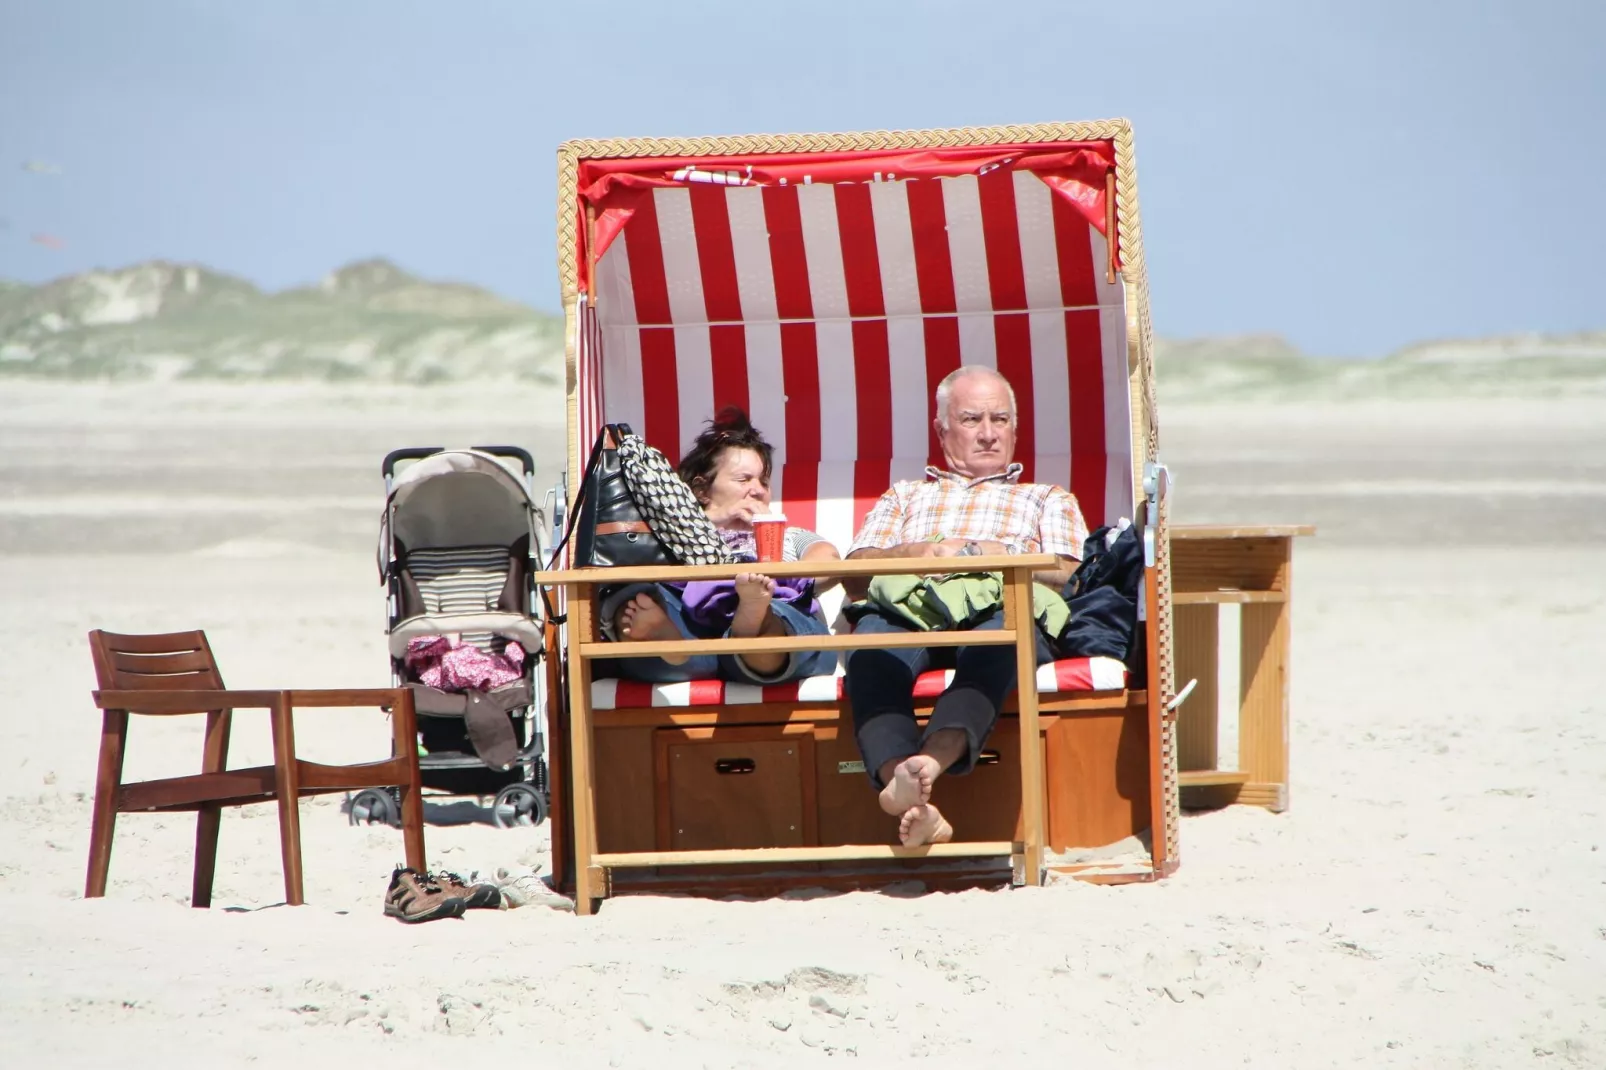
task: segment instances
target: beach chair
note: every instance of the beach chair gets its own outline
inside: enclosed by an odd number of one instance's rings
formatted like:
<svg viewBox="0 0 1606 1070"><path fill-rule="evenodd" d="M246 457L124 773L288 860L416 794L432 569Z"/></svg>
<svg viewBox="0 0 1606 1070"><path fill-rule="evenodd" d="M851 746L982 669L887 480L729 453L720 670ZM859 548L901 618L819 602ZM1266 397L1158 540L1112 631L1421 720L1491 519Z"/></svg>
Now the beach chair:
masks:
<svg viewBox="0 0 1606 1070"><path fill-rule="evenodd" d="M196 908L210 907L223 808L277 801L286 904L305 903L298 801L304 797L380 787L400 788L399 817L407 866L424 869L425 849L416 721L412 691L406 689L228 690L202 630L167 634L115 634L96 629L88 634L99 687L92 695L103 716L84 897L105 896L118 813L195 811L197 818L191 903ZM391 758L358 764L328 765L297 757L293 711L308 708L383 708L392 714ZM122 779L130 716L168 716L207 714L200 774L130 782ZM270 710L274 764L230 769L227 762L234 710Z"/></svg>
<svg viewBox="0 0 1606 1070"><path fill-rule="evenodd" d="M1039 884L1049 868L1101 883L1157 879L1176 868L1179 812L1173 737L1164 469L1158 466L1148 303L1130 124L1120 121L930 131L567 142L559 151L558 256L568 331L568 490L577 491L590 446L603 423L624 422L676 459L720 405L741 405L777 447L772 488L777 509L846 549L869 508L894 479L918 477L942 456L931 424L934 386L960 364L995 365L1018 394L1018 459L1027 479L1061 484L1077 495L1090 527L1129 517L1146 541L1145 664L1078 658L1032 669L1028 576L1051 558L976 558L1009 578L1003 642L1014 642L1025 682L971 777L943 779L936 801L959 816L957 842L912 850L894 846L896 825L879 812L864 777L837 675L770 688L708 681L658 685L594 678L594 663L625 645L600 642L591 612L597 582L730 577L735 567L557 570L541 577L566 595L563 706L553 716L554 868L586 914L598 899L636 889L768 893L803 884L850 887L914 878L933 886L998 881ZM834 637L699 642L701 652L852 647L856 639L840 627ZM834 567L765 566L776 575L942 570L929 564L874 561ZM690 644L629 644L634 655L692 651ZM926 707L947 681L933 672L916 689Z"/></svg>

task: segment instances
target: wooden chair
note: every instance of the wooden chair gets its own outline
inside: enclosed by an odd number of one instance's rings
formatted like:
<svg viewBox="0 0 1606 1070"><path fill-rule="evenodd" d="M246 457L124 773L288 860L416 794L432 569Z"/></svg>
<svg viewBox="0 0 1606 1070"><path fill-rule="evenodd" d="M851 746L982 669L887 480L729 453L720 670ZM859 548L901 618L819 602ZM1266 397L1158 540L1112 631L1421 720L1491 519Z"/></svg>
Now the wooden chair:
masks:
<svg viewBox="0 0 1606 1070"><path fill-rule="evenodd" d="M1016 644L1019 696L1000 721L991 765L975 778L944 778L938 800L956 799L960 840L932 847L902 849L866 783L840 678L824 676L764 687L705 680L668 684L592 678L593 664L605 658L884 646L880 639L846 634L623 644L602 642L592 615L600 584L727 579L747 566L545 570L537 581L565 590L565 704L553 709L554 873L572 874L580 914L612 894L690 890L721 895L767 887L918 875L931 886L951 866L999 882L1040 883L1047 870L1106 883L1161 879L1179 865L1169 550L1131 126L1118 121L943 130L568 142L558 150L558 261L566 319L568 489L580 488L591 447L605 423L627 423L669 458L681 457L707 419L728 403L744 408L775 445L771 490L777 510L846 551L885 487L945 463L932 421L937 384L964 364L997 368L1014 388L1022 480L1064 486L1093 527L1129 520L1143 536L1145 663L1074 657L1035 667L1029 573L1049 557L971 558L966 567L1011 574L1002 628L987 641ZM765 567L773 577L843 577L942 570L932 562L881 560ZM917 715L948 685L940 669L915 682ZM926 646L979 642L971 632L898 637Z"/></svg>
<svg viewBox="0 0 1606 1070"><path fill-rule="evenodd" d="M123 635L94 630L88 634L99 686L93 697L103 719L85 896L93 899L105 893L117 813L140 811L197 811L192 906L210 906L222 807L278 800L286 900L291 906L304 903L298 808L300 797L364 788L400 786L405 858L409 866L423 869L425 853L413 699L408 689L227 691L203 631L153 635ZM392 711L393 757L387 760L347 766L324 765L296 759L292 712L297 707L379 707ZM207 719L200 774L124 784L122 772L130 714L165 716L205 712ZM233 709L270 709L275 764L243 769L226 768Z"/></svg>

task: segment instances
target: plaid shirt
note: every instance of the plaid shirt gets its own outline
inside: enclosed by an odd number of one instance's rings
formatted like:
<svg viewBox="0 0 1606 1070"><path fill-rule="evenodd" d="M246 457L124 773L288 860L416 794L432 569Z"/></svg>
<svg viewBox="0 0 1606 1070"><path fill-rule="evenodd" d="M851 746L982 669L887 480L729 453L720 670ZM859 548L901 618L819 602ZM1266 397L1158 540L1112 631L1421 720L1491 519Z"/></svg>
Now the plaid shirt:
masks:
<svg viewBox="0 0 1606 1070"><path fill-rule="evenodd" d="M900 481L883 494L871 511L848 553L867 548L886 549L899 544L946 538L1002 542L1013 553L1048 552L1079 561L1088 531L1074 495L1055 485L1018 482L1024 468L1016 462L1001 474L974 479L928 466L926 481Z"/></svg>

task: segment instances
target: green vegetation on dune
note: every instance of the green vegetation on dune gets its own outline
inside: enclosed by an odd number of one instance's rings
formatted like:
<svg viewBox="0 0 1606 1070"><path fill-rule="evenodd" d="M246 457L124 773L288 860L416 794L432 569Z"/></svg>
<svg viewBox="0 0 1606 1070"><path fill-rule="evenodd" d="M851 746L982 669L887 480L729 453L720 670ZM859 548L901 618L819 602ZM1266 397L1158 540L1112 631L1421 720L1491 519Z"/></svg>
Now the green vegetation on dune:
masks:
<svg viewBox="0 0 1606 1070"><path fill-rule="evenodd" d="M319 284L267 295L245 281L198 266L152 262L113 272L91 272L32 287L0 287L0 376L58 379L187 379L258 380L297 379L418 383L477 378L562 382L562 321L469 286L423 281L384 261L366 261L339 269Z"/></svg>
<svg viewBox="0 0 1606 1070"><path fill-rule="evenodd" d="M1606 331L1568 335L1528 335L1422 343L1379 360L1318 359L1305 356L1284 339L1262 336L1185 340L1157 340L1155 357L1157 390L1161 401L1222 401L1484 397L1522 397L1597 396L1606 401Z"/></svg>

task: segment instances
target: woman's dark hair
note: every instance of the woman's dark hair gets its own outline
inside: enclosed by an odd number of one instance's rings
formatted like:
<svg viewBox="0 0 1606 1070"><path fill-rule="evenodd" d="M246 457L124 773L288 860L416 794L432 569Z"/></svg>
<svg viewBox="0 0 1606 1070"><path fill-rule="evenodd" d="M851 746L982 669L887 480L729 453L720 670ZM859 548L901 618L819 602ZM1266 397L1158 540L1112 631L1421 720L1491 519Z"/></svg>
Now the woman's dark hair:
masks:
<svg viewBox="0 0 1606 1070"><path fill-rule="evenodd" d="M763 466L762 479L767 486L771 476L773 448L752 425L746 412L736 406L728 406L720 411L697 438L692 448L679 463L678 474L701 502L705 499L724 452L729 449L750 449L759 455Z"/></svg>

